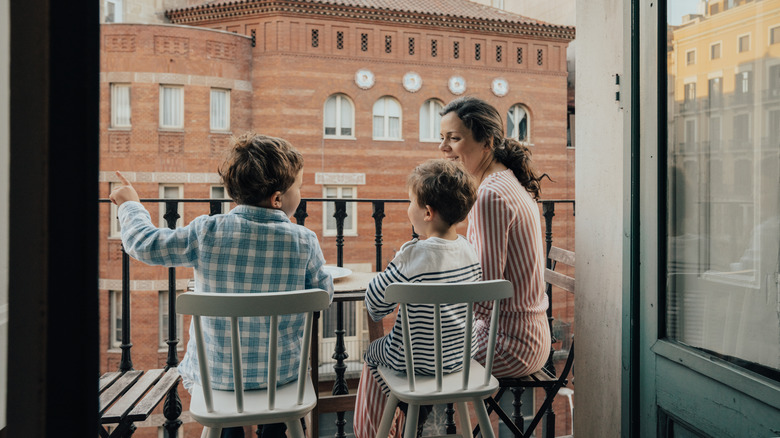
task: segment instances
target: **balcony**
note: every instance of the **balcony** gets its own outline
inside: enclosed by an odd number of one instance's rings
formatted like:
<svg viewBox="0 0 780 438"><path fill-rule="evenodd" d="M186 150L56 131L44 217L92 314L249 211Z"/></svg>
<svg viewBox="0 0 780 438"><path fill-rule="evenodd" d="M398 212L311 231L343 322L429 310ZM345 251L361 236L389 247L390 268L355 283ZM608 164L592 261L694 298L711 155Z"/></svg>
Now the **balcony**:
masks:
<svg viewBox="0 0 780 438"><path fill-rule="evenodd" d="M363 294L345 294L341 296L337 293L331 308L319 315L314 327L311 356L313 380L319 391L319 401L310 425L309 436L351 436L350 413L354 408L355 393L362 365L362 355L370 341L368 334L386 332L394 321L370 323L362 307ZM368 199L303 199L294 216L295 221L303 226L323 224L321 215L326 209L325 203L332 203L336 227L336 236L320 238L327 259L332 255L336 266L358 266L370 271L382 271L391 256L385 246L397 247L415 234L393 237L389 243L384 242L387 235L398 235L389 228L409 230L405 211L408 200ZM121 251L121 326L117 324L115 335L121 334L120 352L102 351L101 356L117 356L116 360L101 360L101 364L118 363L115 369L101 369L101 373L137 369L144 370L160 367L161 357L155 362L134 354L132 333L154 331L147 321L132 316L130 303L131 283L134 279L129 256ZM177 318L175 310L176 292L182 292L181 283L191 284L192 272L167 268L167 293L161 293L159 314L167 326L167 337L161 344L166 345L164 363L165 369L176 367L184 352L182 346L186 345L187 331L180 328L189 324L188 319ZM573 200L545 200L538 202L544 219L546 248L552 247L554 231L560 234L556 246L573 248L573 220L575 204ZM147 208L159 206L168 227L174 228L179 220L180 205L187 204L187 214L215 214L221 212L227 200L199 199L142 199ZM164 426L170 435L179 427L182 415L182 406L188 407L189 393L175 389L168 394L164 409L159 406L149 419L140 424L135 437L145 437L145 430ZM560 339L567 339L573 320L573 302L567 294L547 290L550 301L556 303L555 320L550 307L548 311L552 332ZM344 224L352 203L360 204L358 220L369 220L375 231L373 236L344 236ZM559 433L571 433L570 400L559 395L553 408L557 412L556 429ZM536 394L529 392L520 400L525 406L513 406L510 396L503 399L509 413L515 407L517 415L534 415L528 410L536 405L535 397L541 401L543 393ZM451 410L441 407L441 413L447 432L454 431L455 424ZM569 343L561 341L555 348L554 360L560 360ZM199 426L191 422L186 429L185 437L199 436ZM372 247L374 253L368 256L357 248ZM104 213L109 201L102 198L101 202ZM101 318L101 324L112 324L105 318ZM458 231L465 235L465 228L462 224ZM320 228L312 227L321 237ZM390 225L384 225L386 214ZM539 426L537 436L542 434Z"/></svg>

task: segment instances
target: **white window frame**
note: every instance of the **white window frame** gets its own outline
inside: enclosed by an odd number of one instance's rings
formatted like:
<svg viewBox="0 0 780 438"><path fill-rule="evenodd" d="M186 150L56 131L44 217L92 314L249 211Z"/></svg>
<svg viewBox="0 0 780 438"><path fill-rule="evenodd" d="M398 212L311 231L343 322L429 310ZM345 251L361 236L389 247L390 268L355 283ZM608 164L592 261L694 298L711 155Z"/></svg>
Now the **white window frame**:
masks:
<svg viewBox="0 0 780 438"><path fill-rule="evenodd" d="M441 115L439 115L440 111L443 109L444 105L440 100L433 98L425 101L420 109L420 125L419 129L421 142L440 142L440 127ZM426 137L424 136L425 126L430 134Z"/></svg>
<svg viewBox="0 0 780 438"><path fill-rule="evenodd" d="M109 290L109 337L108 341L109 349L119 349L122 343L121 334L122 298L122 290ZM119 336L117 339L117 333Z"/></svg>
<svg viewBox="0 0 780 438"><path fill-rule="evenodd" d="M346 95L342 93L337 93L329 96L326 100L323 106L323 134L324 138L344 138L355 139L355 108L351 99ZM328 112L328 105L331 100L335 100L335 126L327 126ZM343 120L343 115L342 106L348 104L350 112L350 120ZM335 134L326 134L328 128L335 128ZM351 130L349 134L342 134L342 130L347 129Z"/></svg>
<svg viewBox="0 0 780 438"><path fill-rule="evenodd" d="M507 113L507 136L516 140L525 145L532 145L531 140L531 127L530 112L528 107L524 104L520 103L516 103L510 107ZM516 134L510 135L509 134L510 129L509 125L509 113L516 113L517 109L521 109L525 112L526 128L526 137L523 141L519 139L519 121L516 116L514 119L513 127Z"/></svg>
<svg viewBox="0 0 780 438"><path fill-rule="evenodd" d="M722 41L718 41L711 44L710 43L709 56L710 60L714 60L721 59L723 56L723 46ZM719 50L718 57L714 58L712 53L714 46L718 46Z"/></svg>
<svg viewBox="0 0 780 438"><path fill-rule="evenodd" d="M168 290L158 291L158 332L159 350L167 350L168 346L167 342L168 338ZM176 329L177 333L176 334L178 341L177 350L184 350L183 333L183 314L177 314ZM185 292L177 289L176 294L177 298L181 293Z"/></svg>
<svg viewBox="0 0 780 438"><path fill-rule="evenodd" d="M747 33L743 34L737 35L736 42L737 53L748 53L751 51L752 47L752 40L751 33ZM748 39L748 47L746 50L742 51L740 45L740 41L743 37L747 37Z"/></svg>
<svg viewBox="0 0 780 438"><path fill-rule="evenodd" d="M323 185L323 198L345 199L357 199L357 186L353 185ZM358 223L357 218L357 202L346 202L346 210L347 216L344 221L344 225L343 236L358 236L357 227ZM337 230L334 223L333 227L329 227L328 220L335 211L335 204L327 201L323 206L323 236L337 236ZM347 188L352 189L352 196L344 198L343 191ZM335 197L328 193L330 189L336 189Z"/></svg>
<svg viewBox="0 0 780 438"><path fill-rule="evenodd" d="M160 129L183 129L184 125L184 87L179 85L165 85L161 84L159 90L159 125ZM178 90L178 98L174 97L171 99L165 99L166 91L169 90ZM166 114L169 110L168 105L172 105L175 106L169 109L175 112L174 116L171 120L167 120Z"/></svg>
<svg viewBox="0 0 780 438"><path fill-rule="evenodd" d="M121 230L120 223L118 217L118 209L117 205L113 203L109 203L110 209L110 216L109 229L108 238L121 238ZM114 189L121 184L118 182L110 182L109 185L109 193L112 193Z"/></svg>
<svg viewBox="0 0 780 438"><path fill-rule="evenodd" d="M696 65L697 60L697 56L696 49L690 49L685 52L685 65ZM693 57L692 62L689 62L689 55L693 53Z"/></svg>
<svg viewBox="0 0 780 438"><path fill-rule="evenodd" d="M159 184L159 199L183 199L183 185L179 184ZM159 211L159 228L169 228L164 217L166 208L165 202L160 202ZM181 227L183 222L183 202L178 202L177 209L179 216L176 223L176 228ZM171 197L166 196L166 188L176 188L178 192L177 196Z"/></svg>
<svg viewBox="0 0 780 438"><path fill-rule="evenodd" d="M231 127L230 119L231 115L231 89L211 88L210 93L210 127L211 131L218 131L223 132L230 131ZM215 96L224 96L222 103L219 98L215 99Z"/></svg>
<svg viewBox="0 0 780 438"><path fill-rule="evenodd" d="M227 195L227 190L224 186L220 185L212 185L210 188L210 199L225 199L229 198L228 193ZM226 213L230 211L230 202L222 202L221 205L221 209L220 213L222 214Z"/></svg>
<svg viewBox="0 0 780 438"><path fill-rule="evenodd" d="M104 13L103 15L105 23L123 23L123 0L104 0ZM113 5L114 16L113 22L106 19L108 16L109 5Z"/></svg>
<svg viewBox="0 0 780 438"><path fill-rule="evenodd" d="M132 124L131 99L131 84L127 83L112 83L110 86L110 128L115 129L126 129L130 128Z"/></svg>
<svg viewBox="0 0 780 438"><path fill-rule="evenodd" d="M395 141L402 140L403 136L402 128L403 124L403 108L398 100L390 96L381 96L374 104L372 108L372 138L375 140L384 140ZM397 106L398 112L398 132L397 136L391 136L390 131L390 123L391 119L395 118L393 114L388 114L389 110L388 106L388 102L392 102ZM381 117L382 123L382 131L381 135L377 136L375 127L377 123L376 119Z"/></svg>

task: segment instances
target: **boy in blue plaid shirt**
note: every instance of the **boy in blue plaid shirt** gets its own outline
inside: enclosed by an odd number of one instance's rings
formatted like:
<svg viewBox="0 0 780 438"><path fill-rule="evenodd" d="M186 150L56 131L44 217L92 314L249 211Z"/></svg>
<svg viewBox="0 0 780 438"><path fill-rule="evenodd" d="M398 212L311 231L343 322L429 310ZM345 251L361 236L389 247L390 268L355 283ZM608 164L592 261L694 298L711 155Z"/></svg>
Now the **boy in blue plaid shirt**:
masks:
<svg viewBox="0 0 780 438"><path fill-rule="evenodd" d="M139 197L132 185L117 171L121 184L109 197L117 205L123 245L128 254L138 260L151 265L194 267L195 292L248 293L262 293L313 288L321 288L333 294L332 277L323 269L324 258L315 233L290 221L300 202L301 196L303 157L286 140L261 135L247 134L237 139L228 157L218 170L228 194L238 206L226 214L196 217L189 225L174 230L154 227L149 212L139 203ZM244 386L248 390L266 387L268 328L267 318L244 318L241 322L242 359L245 371ZM207 355L212 365L211 385L214 389L233 390L231 355L229 347L229 321L225 318L204 318L203 327ZM298 361L304 321L304 315L279 316L278 385L297 379ZM186 355L178 367L185 388L189 391L200 378L192 325ZM265 425L262 437L284 436L284 425ZM243 429L230 431L225 429L222 436L243 436Z"/></svg>

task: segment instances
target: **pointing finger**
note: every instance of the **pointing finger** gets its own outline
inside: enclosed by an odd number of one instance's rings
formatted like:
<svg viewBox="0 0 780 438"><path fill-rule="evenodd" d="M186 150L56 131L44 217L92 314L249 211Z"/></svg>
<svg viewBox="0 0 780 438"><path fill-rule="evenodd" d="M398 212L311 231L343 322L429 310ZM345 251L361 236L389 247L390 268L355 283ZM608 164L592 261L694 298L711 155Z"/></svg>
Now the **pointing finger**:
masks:
<svg viewBox="0 0 780 438"><path fill-rule="evenodd" d="M129 186L131 185L129 181L118 171L115 172L123 185Z"/></svg>

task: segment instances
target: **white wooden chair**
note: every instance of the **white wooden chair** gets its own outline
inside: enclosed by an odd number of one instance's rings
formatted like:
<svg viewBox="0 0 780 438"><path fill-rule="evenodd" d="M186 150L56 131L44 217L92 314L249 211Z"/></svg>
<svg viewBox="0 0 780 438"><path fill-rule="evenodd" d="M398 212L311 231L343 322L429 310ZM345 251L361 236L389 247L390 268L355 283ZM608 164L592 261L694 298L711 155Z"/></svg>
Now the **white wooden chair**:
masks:
<svg viewBox="0 0 780 438"><path fill-rule="evenodd" d="M219 438L222 428L284 422L287 426L289 435L296 438L305 438L300 420L316 406L316 395L308 371L308 357L310 349L313 312L328 308L330 301L328 293L320 288L299 291L270 293L247 293L237 294L188 292L177 297L177 313L193 315L193 319L201 381L193 387L191 393L190 414L199 423L205 426L203 436ZM248 317L267 316L270 320L270 330L268 352L267 389L244 391L241 355L240 335L237 322L239 317ZM230 317L231 346L235 391L212 390L207 360L203 360L205 349L201 327L201 316ZM306 318L297 380L281 386L276 386L277 365L278 315L306 313Z"/></svg>
<svg viewBox="0 0 780 438"><path fill-rule="evenodd" d="M486 437L493 438L490 421L483 401L498 389L498 381L491 374L494 352L500 299L509 298L513 294L511 283L505 279L471 283L397 283L389 285L386 291L386 301L400 303L402 315L406 315L406 303L434 305L434 330L435 376L414 375L413 353L408 319L403 318L402 327L407 373L398 372L380 365L378 370L391 392L378 429L377 438L387 438L397 404L402 401L408 404L404 437L415 438L417 431L417 425L420 405L457 403L460 420L460 430L470 435L471 426L466 402L472 402L473 406ZM463 370L445 375L442 370L442 330L440 304L468 303L463 350ZM473 328L473 302L494 301L489 337L486 367L482 366L471 358L471 344Z"/></svg>

